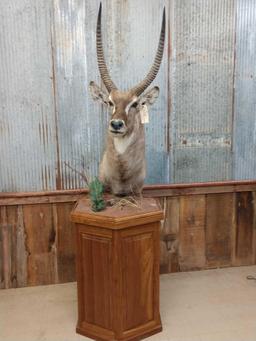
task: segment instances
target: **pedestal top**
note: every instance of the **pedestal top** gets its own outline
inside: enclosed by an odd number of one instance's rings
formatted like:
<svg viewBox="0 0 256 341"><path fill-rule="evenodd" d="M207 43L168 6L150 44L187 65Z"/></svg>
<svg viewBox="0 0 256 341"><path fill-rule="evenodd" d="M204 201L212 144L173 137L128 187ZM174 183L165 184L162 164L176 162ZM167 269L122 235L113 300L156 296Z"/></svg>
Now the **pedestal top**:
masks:
<svg viewBox="0 0 256 341"><path fill-rule="evenodd" d="M118 229L145 224L163 219L163 212L157 200L152 198L141 198L137 199L138 207L127 205L123 207L116 205L109 207L102 211L98 212L93 212L91 208L91 204L89 198L81 198L78 202L73 210L71 214L71 221L77 223L108 228L111 229Z"/></svg>

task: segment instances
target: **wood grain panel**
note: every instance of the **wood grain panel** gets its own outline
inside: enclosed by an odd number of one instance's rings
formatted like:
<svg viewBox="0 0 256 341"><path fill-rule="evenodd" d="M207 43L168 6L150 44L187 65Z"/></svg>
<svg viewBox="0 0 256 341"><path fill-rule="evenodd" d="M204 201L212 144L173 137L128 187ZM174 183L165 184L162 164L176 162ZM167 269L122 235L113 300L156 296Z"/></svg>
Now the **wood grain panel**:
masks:
<svg viewBox="0 0 256 341"><path fill-rule="evenodd" d="M112 280L111 276L112 262L111 251L112 243L110 238L97 237L83 233L81 245L82 255L82 262L81 267L83 267L82 273L84 274L83 283L84 284L82 297L84 298L84 307L87 307L84 311L84 322L95 325L107 329L112 329L112 317L111 294Z"/></svg>
<svg viewBox="0 0 256 341"><path fill-rule="evenodd" d="M126 299L125 303L126 309L126 314L123 318L123 322L124 330L128 330L134 328L138 325L141 325L146 323L153 319L153 304L154 300L153 285L154 255L154 247L152 237L152 232L135 235L122 238L122 264L124 265L123 272L123 289L123 297L129 297L129 300ZM130 280L132 277L133 281Z"/></svg>
<svg viewBox="0 0 256 341"><path fill-rule="evenodd" d="M57 241L58 248L57 249L57 255L58 277L58 282L63 283L72 281L76 278L75 269L75 228L74 224L70 220L70 213L75 203L69 203L61 204L57 203L55 207L56 230L58 231L57 236L58 240Z"/></svg>
<svg viewBox="0 0 256 341"><path fill-rule="evenodd" d="M9 272L10 279L9 277L10 283L10 287L17 287L17 243L18 239L17 232L17 206L6 207L7 226L8 232L9 241L8 239L9 252L10 274Z"/></svg>
<svg viewBox="0 0 256 341"><path fill-rule="evenodd" d="M0 287L4 287L7 288L11 287L13 288L27 286L27 254L25 248L25 236L23 220L23 212L21 206L8 206L6 207L1 207L0 232L0 279Z"/></svg>
<svg viewBox="0 0 256 341"><path fill-rule="evenodd" d="M253 192L244 192L242 193L236 193L236 203L235 201L236 208L236 232L235 255L235 265L243 265L254 264L253 243L254 213Z"/></svg>
<svg viewBox="0 0 256 341"><path fill-rule="evenodd" d="M26 249L26 239L27 237L24 223L22 206L18 206L17 209L17 253L16 251L17 257L17 275L16 273L17 279L17 285L18 287L22 287L27 286L27 267L28 253Z"/></svg>
<svg viewBox="0 0 256 341"><path fill-rule="evenodd" d="M234 224L234 194L230 193L226 193L224 194L208 194L206 200L207 204L206 211L207 211L206 218L206 249L207 267L231 266L232 260L232 249L234 246L233 234Z"/></svg>
<svg viewBox="0 0 256 341"><path fill-rule="evenodd" d="M163 273L175 272L179 271L179 218L180 214L179 207L179 198L175 197L165 198L162 201L162 206L164 210L165 216L164 220L161 227L160 244L161 251L160 256L160 272Z"/></svg>
<svg viewBox="0 0 256 341"><path fill-rule="evenodd" d="M190 270L200 269L204 268L205 264L205 195L198 195L190 197L180 197L180 229L179 233L180 247L179 253L180 261L180 267L181 271Z"/></svg>
<svg viewBox="0 0 256 341"><path fill-rule="evenodd" d="M104 229L95 220L101 220L101 216L92 212L88 213L90 202L83 200L76 206L72 213L71 220L76 223L77 257L78 314L77 332L83 335L88 336L96 340L119 340L134 341L156 333L162 330L159 309L159 230L160 226L159 221L163 216L158 213L162 210L150 199L142 199L140 207L140 215L135 215L133 210L121 209L129 222L129 227L123 225L123 219L124 215L119 212L121 219L117 218L114 225L112 218L117 216L116 207L107 207L105 214L108 219ZM150 223L141 224L141 220L148 214L151 207L154 218ZM81 212L85 212L84 220L77 219L76 214L81 218ZM89 213L93 218L87 219ZM130 225L131 220L134 225Z"/></svg>
<svg viewBox="0 0 256 341"><path fill-rule="evenodd" d="M228 186L221 186L219 182L209 187L209 184L198 184L198 188L192 185L173 185L171 190L181 191L174 196L159 198L165 212L165 218L161 226L161 236L160 240L161 252L161 272L163 273L225 266L230 265L234 266L256 264L256 215L255 182L242 181ZM70 221L69 216L75 200L82 195L80 191L65 191L47 193L31 193L29 197L23 193L15 195L6 194L7 201L7 206L0 204L0 288L18 287L75 281L75 254L74 227ZM19 205L21 198L29 199L29 204ZM161 190L165 190L166 186L156 186L156 194ZM217 193L221 187L230 192L224 193ZM205 196L198 190L203 189L210 192ZM101 228L101 234L108 236ZM41 195L46 199L41 202ZM1 194L2 199L5 194ZM204 254L207 258L206 262Z"/></svg>
<svg viewBox="0 0 256 341"><path fill-rule="evenodd" d="M26 233L26 247L28 254L28 285L50 284L58 282L57 266L56 261L56 234L57 232L55 228L51 204L44 204L40 205L27 205L23 206L24 221Z"/></svg>
<svg viewBox="0 0 256 341"><path fill-rule="evenodd" d="M1 232L0 239L0 289L3 289L5 287L4 284L4 277L3 268L4 264L3 259L3 247L2 234Z"/></svg>
<svg viewBox="0 0 256 341"><path fill-rule="evenodd" d="M256 264L256 192L252 192L253 196L253 207L254 211L253 228L253 253L254 255L253 264Z"/></svg>
<svg viewBox="0 0 256 341"><path fill-rule="evenodd" d="M6 207L1 207L1 232L2 248L2 252L1 256L2 260L2 268L3 284L4 288L10 288L11 286L11 227L8 223L7 215L7 211Z"/></svg>
<svg viewBox="0 0 256 341"><path fill-rule="evenodd" d="M3 250L3 229L2 212L2 208L0 208L0 289L3 289L5 287L4 282L4 267Z"/></svg>

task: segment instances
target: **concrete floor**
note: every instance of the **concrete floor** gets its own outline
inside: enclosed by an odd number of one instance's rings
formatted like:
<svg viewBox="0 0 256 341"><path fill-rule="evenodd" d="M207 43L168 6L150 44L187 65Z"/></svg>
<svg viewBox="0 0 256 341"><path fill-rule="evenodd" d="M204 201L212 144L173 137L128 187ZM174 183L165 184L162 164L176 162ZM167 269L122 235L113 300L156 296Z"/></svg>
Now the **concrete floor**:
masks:
<svg viewBox="0 0 256 341"><path fill-rule="evenodd" d="M146 339L152 341L256 341L256 281L245 279L248 274L256 275L256 266L232 268L185 273L180 273L161 276L161 314L163 326L163 332ZM0 290L0 341L75 341L90 340L75 333L75 328L77 316L76 303L76 283L6 290Z"/></svg>

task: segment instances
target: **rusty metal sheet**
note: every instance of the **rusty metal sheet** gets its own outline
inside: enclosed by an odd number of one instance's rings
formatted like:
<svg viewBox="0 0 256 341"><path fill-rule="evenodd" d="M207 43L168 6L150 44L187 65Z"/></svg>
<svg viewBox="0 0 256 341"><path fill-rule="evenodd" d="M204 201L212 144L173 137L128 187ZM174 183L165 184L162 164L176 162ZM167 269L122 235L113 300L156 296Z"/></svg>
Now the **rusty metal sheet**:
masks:
<svg viewBox="0 0 256 341"><path fill-rule="evenodd" d="M255 179L256 175L256 2L249 0L237 0L236 42L236 55L234 107L234 154L233 179Z"/></svg>
<svg viewBox="0 0 256 341"><path fill-rule="evenodd" d="M234 7L233 0L195 0L187 1L173 0L172 43L172 54L170 62L171 72L170 76L172 105L170 131L171 141L174 157L174 163L170 169L172 169L171 182L205 181L229 179L231 174L232 106L234 50ZM212 153L218 157L218 166L211 165L209 158ZM208 170L204 169L208 164ZM230 165L225 164L230 161Z"/></svg>
<svg viewBox="0 0 256 341"><path fill-rule="evenodd" d="M1 157L0 166L0 191L9 191L56 189L56 174L55 170L56 158L56 147L54 102L53 98L51 44L51 1L29 0L10 1L2 0L0 4L1 21L0 26L0 73L1 77L0 88L0 153Z"/></svg>
<svg viewBox="0 0 256 341"><path fill-rule="evenodd" d="M148 71L154 58L160 32L162 9L165 4L167 13L167 37L163 62L154 84L160 86L160 96L150 111L150 121L146 128L147 183L160 183L255 178L256 170L255 82L256 74L255 64L256 46L256 6L252 0L174 0L144 1L103 0L103 29L106 58L113 80L124 90L140 81ZM0 115L0 191L22 191L77 188L85 185L80 175L71 170L67 165L80 171L84 169L91 177L98 174L98 165L103 151L108 117L107 112L90 98L87 86L92 79L100 84L99 73L97 67L95 45L95 29L99 0L58 0L52 1L26 0L12 1L2 0L0 4L1 21L0 26L0 72L1 76L0 89L1 110ZM234 88L234 69L235 73L235 93Z"/></svg>
<svg viewBox="0 0 256 341"><path fill-rule="evenodd" d="M191 147L175 149L174 154L175 182L179 183L184 182L190 182L219 181L228 180L227 174L231 174L232 168L232 162L230 150L230 146L225 146L221 148L212 145L209 147Z"/></svg>
<svg viewBox="0 0 256 341"><path fill-rule="evenodd" d="M102 138L101 139L102 119L100 112L100 108L95 107L88 95L88 84L92 74L96 69L95 58L91 51L94 40L92 24L92 18L96 18L96 11L97 5L92 2L66 0L66 1L58 0L54 2L54 21L55 43L54 56L56 85L56 103L58 118L59 159L61 178L60 187L64 189L75 188L86 186L80 175L68 167L71 167L79 172L85 170L88 175L94 175L99 157ZM91 4L92 8L88 9Z"/></svg>

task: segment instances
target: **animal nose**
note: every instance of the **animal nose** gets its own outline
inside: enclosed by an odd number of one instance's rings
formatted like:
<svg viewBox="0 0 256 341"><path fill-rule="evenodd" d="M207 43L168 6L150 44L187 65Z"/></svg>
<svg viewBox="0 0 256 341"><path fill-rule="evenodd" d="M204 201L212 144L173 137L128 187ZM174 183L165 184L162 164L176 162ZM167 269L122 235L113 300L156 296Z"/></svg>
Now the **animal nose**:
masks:
<svg viewBox="0 0 256 341"><path fill-rule="evenodd" d="M111 120L111 121L110 123L112 128L116 130L120 130L123 126L124 124L122 120Z"/></svg>

